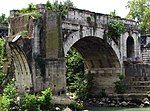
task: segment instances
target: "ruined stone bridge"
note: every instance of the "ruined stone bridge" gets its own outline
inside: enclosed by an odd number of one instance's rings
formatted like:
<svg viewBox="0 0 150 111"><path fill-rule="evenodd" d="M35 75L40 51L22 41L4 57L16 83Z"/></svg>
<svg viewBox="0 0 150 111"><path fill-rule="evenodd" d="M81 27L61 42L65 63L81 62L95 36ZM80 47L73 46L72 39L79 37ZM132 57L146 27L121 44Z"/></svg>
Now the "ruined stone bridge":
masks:
<svg viewBox="0 0 150 111"><path fill-rule="evenodd" d="M10 32L8 40L10 46L12 50L13 59L15 70L16 86L21 93L27 90L31 89L35 91L39 91L46 87L51 87L56 94L60 94L66 92L66 70L65 57L70 49L72 47L76 48L81 55L83 56L85 65L85 73L92 75L93 79L94 80L90 81L93 85L90 91L94 94L98 94L102 89L106 89L107 93L114 93L114 82L118 81L118 76L120 73L124 73L124 69L123 62L128 58L134 61L141 58L139 35L138 27L136 22L131 20L127 20L119 17L110 18L112 17L109 15L92 12L85 10L77 9L73 8L68 11L68 14L62 17L59 12L52 12L45 9L43 4L37 5L38 9L42 16L41 18L34 18L31 14L27 14L18 16L15 9L11 11L10 28ZM108 36L108 23L111 19L116 20L122 21L125 26L125 31L116 42ZM19 34L27 31L27 34L23 36L19 36Z"/></svg>

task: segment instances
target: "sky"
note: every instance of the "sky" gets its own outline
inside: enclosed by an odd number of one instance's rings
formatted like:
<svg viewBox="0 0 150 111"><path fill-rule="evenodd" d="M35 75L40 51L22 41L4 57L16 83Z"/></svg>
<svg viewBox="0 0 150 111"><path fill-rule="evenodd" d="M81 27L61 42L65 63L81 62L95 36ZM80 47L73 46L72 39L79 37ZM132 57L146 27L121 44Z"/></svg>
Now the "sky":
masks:
<svg viewBox="0 0 150 111"><path fill-rule="evenodd" d="M108 14L113 11L116 10L116 13L119 17L120 16L124 18L127 14L129 10L129 9L126 8L127 4L127 2L130 0L71 0L77 8L84 9L92 11L99 13ZM4 13L4 15L5 13L8 17L9 15L10 10L17 9L21 9L27 7L29 3L39 4L42 3L46 3L47 0L0 0L0 14ZM53 2L55 0L48 0ZM64 1L62 0L57 0L60 1Z"/></svg>

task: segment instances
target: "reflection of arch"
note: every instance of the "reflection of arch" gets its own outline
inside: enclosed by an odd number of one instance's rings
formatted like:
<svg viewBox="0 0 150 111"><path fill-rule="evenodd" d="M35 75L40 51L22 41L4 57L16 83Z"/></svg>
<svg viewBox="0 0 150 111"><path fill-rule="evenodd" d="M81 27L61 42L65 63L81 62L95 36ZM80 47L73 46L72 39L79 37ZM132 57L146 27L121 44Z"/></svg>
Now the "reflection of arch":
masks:
<svg viewBox="0 0 150 111"><path fill-rule="evenodd" d="M12 52L12 54L15 70L15 74L16 84L17 90L18 88L20 92L24 92L25 90L29 90L32 86L31 74L28 63L26 57L24 53L18 45L14 43L11 43L9 44Z"/></svg>
<svg viewBox="0 0 150 111"><path fill-rule="evenodd" d="M133 58L134 56L134 41L133 37L129 36L127 39L127 44L126 42L127 46L127 58Z"/></svg>

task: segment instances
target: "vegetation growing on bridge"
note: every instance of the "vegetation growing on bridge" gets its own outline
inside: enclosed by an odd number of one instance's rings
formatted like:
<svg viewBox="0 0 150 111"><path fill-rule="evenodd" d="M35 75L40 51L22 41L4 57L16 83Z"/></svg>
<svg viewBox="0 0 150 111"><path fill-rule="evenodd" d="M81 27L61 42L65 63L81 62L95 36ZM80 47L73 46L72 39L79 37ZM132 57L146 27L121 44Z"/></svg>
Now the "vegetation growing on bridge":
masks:
<svg viewBox="0 0 150 111"><path fill-rule="evenodd" d="M108 23L108 37L112 38L115 42L117 42L121 35L121 33L122 35L125 30L125 27L123 23L124 22L122 22L118 20L110 20Z"/></svg>
<svg viewBox="0 0 150 111"><path fill-rule="evenodd" d="M52 3L48 0L46 3L46 7L44 7L48 10L57 11L61 13L62 15L62 16L67 14L70 7L74 7L73 2L72 2L69 0L65 1L62 3L63 2L58 2L57 0L53 3ZM30 13L33 17L38 18L42 17L42 15L38 10L36 5L32 3L30 4L29 4L27 8L23 8L23 9L18 11L18 15L23 14L25 14Z"/></svg>
<svg viewBox="0 0 150 111"><path fill-rule="evenodd" d="M119 77L119 81L116 81L115 84L115 92L118 94L122 94L126 92L127 88L127 87L124 82L125 76L122 74L120 74Z"/></svg>
<svg viewBox="0 0 150 111"><path fill-rule="evenodd" d="M46 6L47 10L57 11L61 13L62 15L63 16L67 14L70 7L74 7L73 1L72 3L70 0L69 0L62 2L64 3L60 2L60 4L57 0L53 3L52 3L49 1L47 1Z"/></svg>
<svg viewBox="0 0 150 111"><path fill-rule="evenodd" d="M53 111L55 110L52 103L52 92L50 88L43 90L45 91L40 92L37 94L31 92L29 93L19 94L15 86L15 79L12 79L4 86L1 93L0 94L0 110L2 111L15 110L19 110L38 111L40 110L45 111L43 110ZM69 8L69 7L73 6L72 2L71 2L68 0L62 4L60 3L59 5L58 1L53 4L48 1L46 5L47 9L50 10L56 11L60 11L63 13L61 14L66 14ZM28 7L23 9L18 12L19 16L21 14L25 14L30 13L36 18L42 17L41 16L41 15L37 10L36 5L32 4L29 4ZM4 42L1 38L0 41L0 83L2 83L5 76L2 69L3 69L4 47ZM84 87L86 87L86 85L82 84L84 85L80 86L80 83L82 83L83 78L76 78L77 80L73 83L77 82L79 83L72 85L77 89L77 93L82 95L83 93L84 95ZM29 32L25 30L19 33L23 36L27 36L28 33ZM74 103L73 102L70 106L72 109L72 107L76 109L77 106L78 108L78 104ZM75 70L79 73L81 74L80 71L77 71L77 68L81 67L80 66L73 70ZM79 57L75 58L78 59L78 58ZM35 13L35 17L34 15ZM79 91L78 89L79 87ZM85 81L84 82L85 84Z"/></svg>
<svg viewBox="0 0 150 111"><path fill-rule="evenodd" d="M28 7L26 8L24 8L20 10L18 10L17 15L26 14L31 14L33 17L38 18L42 17L42 15L37 9L36 5L32 3L28 4Z"/></svg>
<svg viewBox="0 0 150 111"><path fill-rule="evenodd" d="M51 102L52 98L52 92L50 88L46 89L39 94L32 94L26 93L22 95L19 95L16 90L14 86L14 81L13 81L6 85L6 88L5 86L4 90L3 94L0 95L0 110L6 110L10 109L15 106L16 107L19 109L26 110L50 110L54 111L53 106ZM77 53L75 49L71 49L68 53L67 60L67 79L68 87L69 91L74 92L76 93L78 98L83 100L87 98L88 90L88 84L86 76L84 74L84 69L83 58ZM124 25L121 21L115 20L111 20L108 24L108 36L115 40L119 40L118 39L124 31ZM69 8L68 5L73 6L71 2L64 2L64 4L60 3L59 5L58 1L54 2L53 4L48 1L46 5L46 6L48 10L59 11L63 14L66 14ZM37 10L36 5L32 4L29 4L29 7L20 11L19 13L21 14L26 13L33 13L41 15L40 14ZM124 93L125 91L123 82L123 78L120 78L120 81L118 81L114 84L116 84L116 92L119 93ZM1 83L4 77L4 73L2 72L1 74L1 68L3 64L3 57L4 51L3 49L1 53L1 48L0 50L0 54L2 55L0 60L0 81ZM104 88L103 90L102 88L102 92L100 92L100 97L106 97L107 95ZM41 64L41 68L45 63L40 63L42 62L41 58L37 58L38 62ZM27 35L27 31L23 31L22 33L23 35L21 36L25 36ZM1 43L0 41L0 48L4 46L3 42ZM21 97L21 99L17 101L17 97ZM75 106L76 108L76 104L70 104L74 107ZM88 21L90 21L90 19L91 18L86 18L89 19ZM36 17L41 17L39 16L38 16ZM2 77L1 75L2 73Z"/></svg>

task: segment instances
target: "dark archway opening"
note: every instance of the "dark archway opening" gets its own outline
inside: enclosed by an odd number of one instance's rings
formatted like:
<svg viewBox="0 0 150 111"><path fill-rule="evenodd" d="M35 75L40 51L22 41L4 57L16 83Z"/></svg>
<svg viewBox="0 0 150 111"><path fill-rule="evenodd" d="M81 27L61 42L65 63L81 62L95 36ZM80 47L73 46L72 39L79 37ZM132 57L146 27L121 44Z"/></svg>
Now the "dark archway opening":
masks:
<svg viewBox="0 0 150 111"><path fill-rule="evenodd" d="M72 47L76 49L82 56L82 62L84 59L84 64L81 68L77 65L73 66L73 69L77 70L82 68L83 73L84 77L86 77L88 84L88 93L92 94L93 95L99 95L102 91L106 91L106 93L114 93L115 91L114 87L115 85L114 83L119 80L118 76L120 75L120 63L118 58L111 46L102 39L95 37L85 37L81 39L74 43ZM75 72L77 73L73 75L75 75L79 72ZM67 63L67 67L68 69L68 65ZM72 64L74 63L73 61ZM82 63L83 65L83 62Z"/></svg>
<svg viewBox="0 0 150 111"><path fill-rule="evenodd" d="M127 39L127 44L126 42L127 46L127 58L134 58L134 41L133 37L129 36Z"/></svg>

